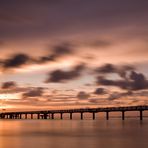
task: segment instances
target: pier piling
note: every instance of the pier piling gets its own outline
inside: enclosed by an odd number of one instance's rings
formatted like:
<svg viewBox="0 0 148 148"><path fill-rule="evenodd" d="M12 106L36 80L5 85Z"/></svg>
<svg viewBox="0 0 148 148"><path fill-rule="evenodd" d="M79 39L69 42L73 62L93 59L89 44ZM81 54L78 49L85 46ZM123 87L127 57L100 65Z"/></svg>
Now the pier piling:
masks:
<svg viewBox="0 0 148 148"><path fill-rule="evenodd" d="M144 111L140 110L140 120L143 120L143 112Z"/></svg>
<svg viewBox="0 0 148 148"><path fill-rule="evenodd" d="M125 111L122 111L122 120L126 119L125 118Z"/></svg>
<svg viewBox="0 0 148 148"><path fill-rule="evenodd" d="M60 113L61 119L62 121L63 117L63 113Z"/></svg>
<svg viewBox="0 0 148 148"><path fill-rule="evenodd" d="M92 113L93 117L93 120L95 120L95 112Z"/></svg>
<svg viewBox="0 0 148 148"><path fill-rule="evenodd" d="M83 112L79 113L81 114L81 120L83 120Z"/></svg>
<svg viewBox="0 0 148 148"><path fill-rule="evenodd" d="M52 113L51 116L52 119L54 119L54 113Z"/></svg>
<svg viewBox="0 0 148 148"><path fill-rule="evenodd" d="M109 112L107 110L106 115L106 120L109 120Z"/></svg>
<svg viewBox="0 0 148 148"><path fill-rule="evenodd" d="M72 120L72 113L70 113L70 120Z"/></svg>

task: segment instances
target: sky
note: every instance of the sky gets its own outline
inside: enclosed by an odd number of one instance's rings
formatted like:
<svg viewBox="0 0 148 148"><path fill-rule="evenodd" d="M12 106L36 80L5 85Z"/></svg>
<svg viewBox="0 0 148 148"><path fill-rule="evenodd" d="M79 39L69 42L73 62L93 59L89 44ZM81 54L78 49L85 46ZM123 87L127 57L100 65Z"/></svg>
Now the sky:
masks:
<svg viewBox="0 0 148 148"><path fill-rule="evenodd" d="M14 110L19 109L28 110L33 109L78 108L94 107L115 106L144 105L148 105L148 44L148 8L148 0L12 0L0 0L0 89L0 109L10 109Z"/></svg>

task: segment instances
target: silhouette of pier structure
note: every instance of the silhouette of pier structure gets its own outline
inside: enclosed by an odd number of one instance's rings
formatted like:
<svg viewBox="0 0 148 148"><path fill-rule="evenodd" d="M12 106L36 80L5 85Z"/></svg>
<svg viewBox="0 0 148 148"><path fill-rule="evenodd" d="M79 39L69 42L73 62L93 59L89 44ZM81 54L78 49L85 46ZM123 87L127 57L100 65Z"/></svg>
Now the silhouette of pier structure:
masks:
<svg viewBox="0 0 148 148"><path fill-rule="evenodd" d="M106 114L106 120L109 120L109 113L114 112L121 112L121 117L123 121L125 118L125 113L131 111L137 111L139 112L139 116L140 120L143 120L143 112L147 110L148 110L148 106L128 106L126 107L114 107L96 108L90 108L72 109L55 110L51 110L35 111L29 111L11 112L1 112L0 115L0 119L31 119L35 119L34 115L36 115L36 119L54 119L55 115L54 117L55 114L60 114L60 119L63 119L63 114L68 113L69 115L69 119L72 120L73 118L73 114L75 113L79 113L80 115L80 119L83 120L84 118L84 113L91 113L92 115L92 119L95 120L96 118L96 113L105 112ZM30 118L28 118L28 115L30 115ZM24 115L24 118L23 117Z"/></svg>

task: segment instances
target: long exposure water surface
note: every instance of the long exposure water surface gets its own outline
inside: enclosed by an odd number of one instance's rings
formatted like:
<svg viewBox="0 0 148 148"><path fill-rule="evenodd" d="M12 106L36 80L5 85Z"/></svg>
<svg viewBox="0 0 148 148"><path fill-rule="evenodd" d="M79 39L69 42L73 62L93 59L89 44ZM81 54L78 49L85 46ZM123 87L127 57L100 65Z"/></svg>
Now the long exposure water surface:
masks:
<svg viewBox="0 0 148 148"><path fill-rule="evenodd" d="M147 141L148 134L148 119L142 120L144 121L139 121L139 119L129 119L122 121L119 119L114 119L107 121L103 119L95 120L96 121L90 120L0 120L0 148L148 148L148 139Z"/></svg>

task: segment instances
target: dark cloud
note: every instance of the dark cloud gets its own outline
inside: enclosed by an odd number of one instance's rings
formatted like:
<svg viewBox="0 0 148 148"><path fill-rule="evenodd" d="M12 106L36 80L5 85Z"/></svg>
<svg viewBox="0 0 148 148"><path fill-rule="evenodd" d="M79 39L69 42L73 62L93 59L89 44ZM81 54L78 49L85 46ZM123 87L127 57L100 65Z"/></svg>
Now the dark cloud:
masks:
<svg viewBox="0 0 148 148"><path fill-rule="evenodd" d="M19 68L25 65L34 64L44 64L46 62L54 61L61 57L66 56L64 55L69 55L73 53L74 53L72 48L70 44L60 44L62 45L55 46L51 49L51 53L47 56L37 57L38 58L33 58L26 54L20 53L15 54L4 60L0 60L0 63L2 67L6 70L8 69Z"/></svg>
<svg viewBox="0 0 148 148"><path fill-rule="evenodd" d="M27 98L27 95L31 97L31 95L35 97L35 93L37 95L38 93L38 95L42 93L43 92L48 88L44 87L20 87L19 84L18 86L16 82L12 81L7 81L9 82L4 82L1 87L0 92L0 94L11 94L18 93L23 94L24 98L26 96Z"/></svg>
<svg viewBox="0 0 148 148"><path fill-rule="evenodd" d="M38 62L38 63L42 63L41 64L46 62L55 61L56 57L53 55L47 55L49 56L44 56L40 57L39 61Z"/></svg>
<svg viewBox="0 0 148 148"><path fill-rule="evenodd" d="M119 99L124 96L125 97L126 96L128 96L122 93L117 92L113 92L112 95L111 93L107 99L110 100L114 100Z"/></svg>
<svg viewBox="0 0 148 148"><path fill-rule="evenodd" d="M114 86L119 87L123 89L130 89L130 88L129 84L128 86L129 82L125 80L110 80L100 76L99 75L97 83L101 85L108 86Z"/></svg>
<svg viewBox="0 0 148 148"><path fill-rule="evenodd" d="M101 95L106 94L107 93L106 89L102 88L97 88L94 92L94 94Z"/></svg>
<svg viewBox="0 0 148 148"><path fill-rule="evenodd" d="M102 85L109 86L114 86L119 87L123 89L133 89L132 83L130 79L129 78L129 73L131 74L134 69L135 71L135 67L130 65L116 65L110 64L106 64L102 66L101 66L96 69L95 68L95 72L99 75L97 79L97 83ZM118 76L122 78L118 80L114 80L106 79L106 78L108 74L115 74L113 73L120 75Z"/></svg>
<svg viewBox="0 0 148 148"><path fill-rule="evenodd" d="M69 80L72 80L81 76L82 71L85 69L85 65L83 64L81 64L76 66L71 70L70 71L56 70L54 71L50 73L49 72L49 76L45 82L47 83L52 82L57 83L61 82L65 82Z"/></svg>
<svg viewBox="0 0 148 148"><path fill-rule="evenodd" d="M77 98L81 100L87 100L90 96L90 94L83 91L81 91L77 94Z"/></svg>
<svg viewBox="0 0 148 148"><path fill-rule="evenodd" d="M130 97L134 95L134 92L130 91L126 91L128 92L112 92L112 93L108 95L110 96L106 99L111 100L121 99L120 98L131 96Z"/></svg>
<svg viewBox="0 0 148 148"><path fill-rule="evenodd" d="M145 76L141 73L138 73L134 71L131 71L129 75L129 77L127 77L121 80L111 80L104 78L106 77L100 76L98 77L97 82L99 84L106 86L114 86L118 87L122 89L131 90L137 90L148 89L148 81Z"/></svg>
<svg viewBox="0 0 148 148"><path fill-rule="evenodd" d="M25 54L17 54L13 56L12 56L9 58L3 61L3 67L4 69L15 68L20 67L26 64L31 60L29 56Z"/></svg>
<svg viewBox="0 0 148 148"><path fill-rule="evenodd" d="M62 43L64 44L57 45L51 48L50 51L51 53L49 55L40 57L39 62L42 63L50 61L54 61L57 60L57 59L67 55L70 55L74 53L74 51L72 47L73 46L67 43Z"/></svg>
<svg viewBox="0 0 148 148"><path fill-rule="evenodd" d="M52 50L53 54L56 56L60 56L68 54L72 54L73 52L73 51L70 44L66 43L59 45L54 47Z"/></svg>
<svg viewBox="0 0 148 148"><path fill-rule="evenodd" d="M13 81L7 81L9 82L4 82L1 87L3 89L10 89L18 87L17 86L17 84Z"/></svg>
<svg viewBox="0 0 148 148"><path fill-rule="evenodd" d="M127 77L127 73L132 71L135 70L135 67L130 65L122 65L118 70L118 72L117 72L121 77L126 79Z"/></svg>
<svg viewBox="0 0 148 148"><path fill-rule="evenodd" d="M44 91L44 89L40 87L36 88L34 88L30 90L29 90L26 92L22 94L23 99L24 98L37 97L41 97L43 95Z"/></svg>
<svg viewBox="0 0 148 148"><path fill-rule="evenodd" d="M131 85L132 89L135 90L148 89L148 81L145 76L141 73L137 73L134 71L132 71L131 75L130 73Z"/></svg>
<svg viewBox="0 0 148 148"><path fill-rule="evenodd" d="M97 68L95 71L99 73L104 73L102 74L107 73L112 73L117 72L117 69L114 65L110 64L106 64L102 66Z"/></svg>
<svg viewBox="0 0 148 148"><path fill-rule="evenodd" d="M99 74L105 74L116 73L120 75L122 77L126 77L126 73L129 71L131 71L135 69L135 67L130 65L118 65L108 64L104 64L104 65L99 67L95 69L95 73L96 72Z"/></svg>

